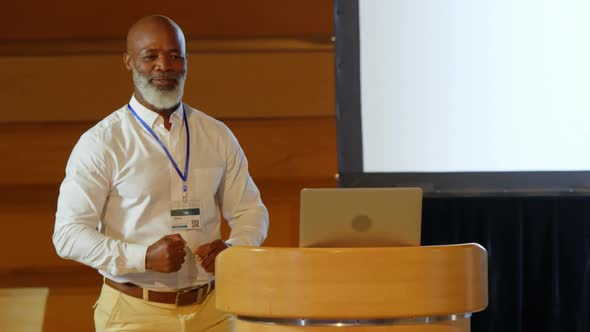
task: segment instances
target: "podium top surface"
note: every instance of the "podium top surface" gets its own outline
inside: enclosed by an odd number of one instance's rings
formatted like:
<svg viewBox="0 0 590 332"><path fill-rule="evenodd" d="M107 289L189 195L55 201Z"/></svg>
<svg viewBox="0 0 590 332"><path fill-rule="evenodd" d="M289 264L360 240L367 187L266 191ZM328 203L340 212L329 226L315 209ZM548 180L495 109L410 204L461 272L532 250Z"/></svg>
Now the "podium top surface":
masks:
<svg viewBox="0 0 590 332"><path fill-rule="evenodd" d="M456 245L408 247L352 248L282 248L232 247L219 254L216 262L217 308L237 315L272 318L362 319L453 315L483 310L488 304L487 283L487 253L483 247L474 243Z"/></svg>

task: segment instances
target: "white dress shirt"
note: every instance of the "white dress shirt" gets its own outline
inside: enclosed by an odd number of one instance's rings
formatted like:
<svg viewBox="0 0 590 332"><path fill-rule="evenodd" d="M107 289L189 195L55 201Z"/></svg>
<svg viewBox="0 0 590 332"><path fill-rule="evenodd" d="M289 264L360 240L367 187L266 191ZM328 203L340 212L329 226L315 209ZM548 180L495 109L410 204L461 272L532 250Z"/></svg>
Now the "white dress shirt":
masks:
<svg viewBox="0 0 590 332"><path fill-rule="evenodd" d="M97 269L103 275L118 282L129 282L154 290L172 290L199 285L214 279L196 261L192 251L201 245L220 238L220 209L232 229L228 243L235 245L259 246L266 237L268 226L268 213L261 201L259 192L248 172L247 160L235 137L225 125L197 110L185 105L190 137L190 153L188 179L188 199L200 201L202 229L171 231L170 202L182 200L183 182L159 143L140 123L126 106L116 111L83 134L73 150L66 167L66 175L60 188L53 240L57 252L61 257L72 259ZM130 104L136 112L155 133L168 149L181 171L184 171L186 155L186 131L183 121L183 109L180 105L170 117L171 131L165 129L163 117L144 107L132 96ZM177 273L162 273L144 269L147 247L164 236L178 232L187 243L185 263Z"/></svg>

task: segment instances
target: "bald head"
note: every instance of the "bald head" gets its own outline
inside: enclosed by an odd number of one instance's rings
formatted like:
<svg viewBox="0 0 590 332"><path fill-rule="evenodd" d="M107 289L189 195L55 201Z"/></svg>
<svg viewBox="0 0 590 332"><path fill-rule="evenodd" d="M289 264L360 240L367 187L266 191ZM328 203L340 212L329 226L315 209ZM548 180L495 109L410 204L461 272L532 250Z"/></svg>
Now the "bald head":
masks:
<svg viewBox="0 0 590 332"><path fill-rule="evenodd" d="M148 16L137 21L129 30L127 36L127 50L124 56L125 67L132 72L136 99L148 108L158 111L174 109L180 102L182 97L187 66L185 40L183 32L177 24L165 16Z"/></svg>
<svg viewBox="0 0 590 332"><path fill-rule="evenodd" d="M179 26L173 21L167 17L158 15L154 15L145 17L139 20L131 26L128 32L126 41L127 43L127 53L134 53L140 50L145 43L155 39L170 38L175 39L178 44L180 52L185 53L186 51L184 34Z"/></svg>

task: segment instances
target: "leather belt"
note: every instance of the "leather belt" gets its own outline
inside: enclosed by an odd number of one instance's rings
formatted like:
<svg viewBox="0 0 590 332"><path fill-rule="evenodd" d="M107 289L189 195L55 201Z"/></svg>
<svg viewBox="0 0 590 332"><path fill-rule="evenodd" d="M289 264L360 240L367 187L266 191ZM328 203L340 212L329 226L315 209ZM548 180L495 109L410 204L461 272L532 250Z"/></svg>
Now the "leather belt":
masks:
<svg viewBox="0 0 590 332"><path fill-rule="evenodd" d="M215 281L193 288L181 289L183 290L168 292L162 292L149 290L145 290L147 295L144 299L144 288L131 283L118 283L105 277L105 284L127 295L148 301L170 304L174 304L181 306L195 304L202 304L206 298L215 288Z"/></svg>

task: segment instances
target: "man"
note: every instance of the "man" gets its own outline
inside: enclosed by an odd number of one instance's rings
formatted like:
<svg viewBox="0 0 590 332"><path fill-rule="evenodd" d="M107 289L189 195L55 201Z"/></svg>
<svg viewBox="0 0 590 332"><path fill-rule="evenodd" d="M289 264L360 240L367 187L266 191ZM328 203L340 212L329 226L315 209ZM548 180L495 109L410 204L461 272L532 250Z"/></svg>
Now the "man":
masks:
<svg viewBox="0 0 590 332"><path fill-rule="evenodd" d="M60 189L53 241L59 255L99 269L105 281L95 308L95 327L97 331L230 331L232 324L231 318L215 309L214 292L215 257L230 245L260 245L267 235L268 213L248 172L247 161L236 139L223 124L181 102L187 68L184 33L172 20L162 16L149 16L138 21L129 29L124 64L132 73L135 90L129 104L116 111L81 136L68 161L65 178ZM229 240L225 242L220 239L220 209L232 229Z"/></svg>

